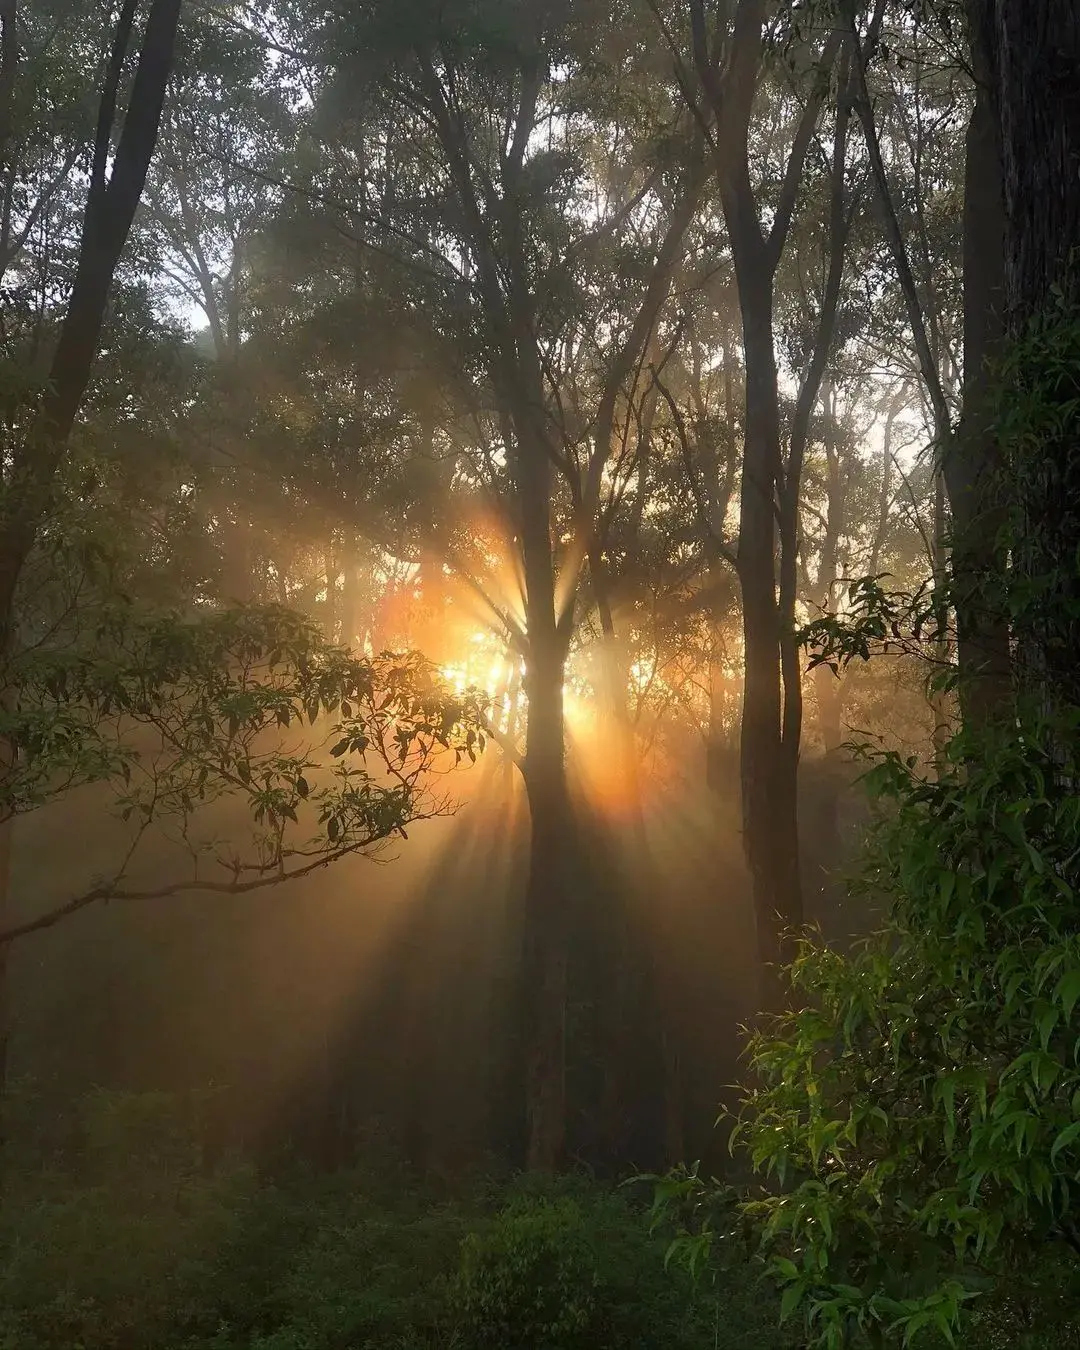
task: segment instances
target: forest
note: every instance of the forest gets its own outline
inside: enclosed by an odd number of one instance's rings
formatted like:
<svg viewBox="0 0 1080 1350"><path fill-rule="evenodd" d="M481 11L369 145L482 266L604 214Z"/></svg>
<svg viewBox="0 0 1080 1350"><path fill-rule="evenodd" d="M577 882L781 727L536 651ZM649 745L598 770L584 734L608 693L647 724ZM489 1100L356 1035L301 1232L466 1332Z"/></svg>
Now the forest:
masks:
<svg viewBox="0 0 1080 1350"><path fill-rule="evenodd" d="M890 1347L1050 1350L1080 1345L1080 5L1062 0L0 0L0 1350L885 1350Z"/></svg>

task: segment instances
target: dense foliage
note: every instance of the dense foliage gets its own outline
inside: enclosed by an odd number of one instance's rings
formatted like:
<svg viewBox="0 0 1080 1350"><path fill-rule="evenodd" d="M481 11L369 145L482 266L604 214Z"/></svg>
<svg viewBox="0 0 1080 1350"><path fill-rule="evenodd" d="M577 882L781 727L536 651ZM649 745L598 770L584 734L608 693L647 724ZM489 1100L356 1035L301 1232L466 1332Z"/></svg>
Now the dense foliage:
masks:
<svg viewBox="0 0 1080 1350"><path fill-rule="evenodd" d="M1075 898L1080 806L1069 782L1077 764L1060 764L1057 734L1036 725L970 759L964 742L954 744L956 760L937 780L926 780L894 756L869 773L871 788L892 808L873 834L863 885L894 897L892 916L882 933L851 957L808 944L791 972L799 1007L754 1039L750 1061L762 1085L748 1095L743 1129L755 1168L780 1183L780 1192L751 1206L793 1309L804 1304L820 1345L841 1346L853 1326L913 1334L925 1326L955 1329L963 1304L1002 1285L1029 1285L1053 1244L1073 1247L1080 1128L1076 1009L1080 996L1080 951Z"/></svg>

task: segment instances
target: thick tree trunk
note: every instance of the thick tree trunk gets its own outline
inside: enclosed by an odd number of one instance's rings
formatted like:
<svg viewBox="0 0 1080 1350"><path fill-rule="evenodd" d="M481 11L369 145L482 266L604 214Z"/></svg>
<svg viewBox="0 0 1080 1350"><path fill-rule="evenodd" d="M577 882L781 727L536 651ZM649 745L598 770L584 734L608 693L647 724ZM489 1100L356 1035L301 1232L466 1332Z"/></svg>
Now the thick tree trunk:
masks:
<svg viewBox="0 0 1080 1350"><path fill-rule="evenodd" d="M344 570L341 597L341 642L353 650L363 651L365 638L369 635L365 612L359 545L354 542L352 547L346 550L344 558Z"/></svg>
<svg viewBox="0 0 1080 1350"><path fill-rule="evenodd" d="M1005 309L1009 331L1019 335L1033 318L1051 315L1063 296L1075 324L1080 294L1080 9L1074 0L993 0L993 59L996 67L1002 146L1005 223ZM1018 646L1027 681L1052 702L1080 707L1080 571L1075 564L1080 552L1080 417L1075 410L1080 392L1079 370L1061 373L1055 395L1066 421L1047 442L1026 453L1023 465L1016 465L1012 485L1021 497L1026 525L1016 543L1015 563L1028 578L1053 578L1053 601L1031 616L1021 616Z"/></svg>
<svg viewBox="0 0 1080 1350"><path fill-rule="evenodd" d="M1014 332L1051 303L1056 286L1072 293L1080 282L1080 264L1075 257L1080 233L1080 9L1073 0L996 0L995 59L997 63L1003 157L1006 234L1005 283L1008 319Z"/></svg>
<svg viewBox="0 0 1080 1350"><path fill-rule="evenodd" d="M10 965L12 954L12 944L4 943L0 948L0 1165L2 1163L7 1134L3 1097L8 1082L11 1027L10 1004ZM13 819L9 818L0 824L0 925L6 927L11 919L10 891Z"/></svg>
<svg viewBox="0 0 1080 1350"><path fill-rule="evenodd" d="M635 1065L640 1062L653 1020L645 1016L646 1005L659 986L654 968L651 981L642 956L636 901L642 891L649 892L649 860L636 738L628 700L630 656L617 631L609 591L608 573L598 545L589 552L589 571L601 626L601 686L599 703L604 738L610 754L619 793L619 818L599 823L619 831L619 878L604 878L616 882L602 949L598 954L597 986L603 991L599 1033L602 1058L599 1123L601 1151L606 1161L626 1158L626 1121L632 1102Z"/></svg>

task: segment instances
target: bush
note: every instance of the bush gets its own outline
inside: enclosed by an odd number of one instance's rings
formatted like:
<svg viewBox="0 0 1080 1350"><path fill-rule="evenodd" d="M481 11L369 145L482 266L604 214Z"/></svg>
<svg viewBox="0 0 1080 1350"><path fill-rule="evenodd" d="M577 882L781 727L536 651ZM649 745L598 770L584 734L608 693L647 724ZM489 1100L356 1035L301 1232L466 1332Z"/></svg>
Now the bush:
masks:
<svg viewBox="0 0 1080 1350"><path fill-rule="evenodd" d="M871 772L871 785L891 806L870 845L864 884L893 898L893 916L881 935L850 957L807 941L791 973L799 1004L751 1042L757 1086L748 1097L741 1135L756 1168L776 1184L750 1205L789 1312L803 1311L813 1344L828 1348L955 1333L963 1321L992 1346L1007 1327L1016 1345L1036 1327L1067 1324L1069 1312L1042 1273L1080 1243L1080 925L1080 762L1075 727L1032 723L978 747L956 741L953 762L934 779L921 779L913 764L886 755Z"/></svg>
<svg viewBox="0 0 1080 1350"><path fill-rule="evenodd" d="M712 1300L695 1293L687 1276L664 1271L664 1243L651 1233L646 1216L624 1196L572 1181L555 1186L524 1183L490 1225L466 1237L459 1269L449 1287L452 1323L469 1350L618 1350L622 1347L655 1350L713 1344Z"/></svg>

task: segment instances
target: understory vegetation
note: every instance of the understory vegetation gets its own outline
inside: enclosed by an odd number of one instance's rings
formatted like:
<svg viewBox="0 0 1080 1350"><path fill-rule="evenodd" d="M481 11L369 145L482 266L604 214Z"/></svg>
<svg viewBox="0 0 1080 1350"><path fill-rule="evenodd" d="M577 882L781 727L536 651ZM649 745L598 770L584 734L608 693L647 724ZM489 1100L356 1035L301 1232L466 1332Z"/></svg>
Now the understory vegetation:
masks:
<svg viewBox="0 0 1080 1350"><path fill-rule="evenodd" d="M47 1156L22 1130L38 1108L25 1088L12 1092L10 1160L0 1218L0 1346L5 1350L799 1350L806 1342L792 1321L782 1324L781 1296L733 1191L702 1184L686 1172L665 1182L659 1205L646 1178L618 1187L581 1176L512 1178L496 1163L471 1175L421 1176L410 1169L378 1128L358 1141L355 1165L327 1174L287 1160L266 1175L236 1156L210 1165L191 1125L199 1106L160 1094L94 1093L52 1136ZM1009 1281L985 1285L957 1343L971 1350L1056 1350L1076 1344L1080 1333L1080 1281L1069 1257L1040 1246ZM699 1225L705 1206L716 1243L696 1256L684 1221L692 1214ZM947 1339L930 1331L924 1344L945 1347Z"/></svg>
<svg viewBox="0 0 1080 1350"><path fill-rule="evenodd" d="M5 1350L446 1350L708 1350L786 1350L797 1343L778 1329L778 1304L758 1270L745 1261L704 1284L664 1265L667 1237L650 1220L648 1187L613 1188L582 1177L510 1179L493 1164L489 1175L420 1178L408 1169L389 1142L373 1131L359 1143L357 1164L330 1174L286 1163L264 1176L236 1157L208 1166L189 1124L193 1105L163 1096L97 1093L87 1099L48 1158L20 1147L18 1121L12 1122L17 1170L9 1170L0 1221L0 1345Z"/></svg>

